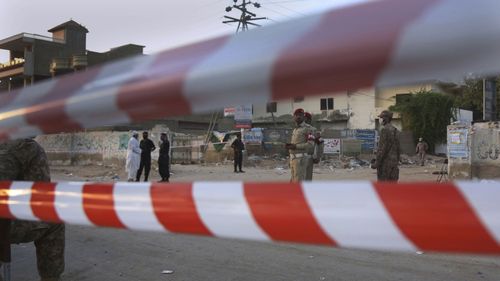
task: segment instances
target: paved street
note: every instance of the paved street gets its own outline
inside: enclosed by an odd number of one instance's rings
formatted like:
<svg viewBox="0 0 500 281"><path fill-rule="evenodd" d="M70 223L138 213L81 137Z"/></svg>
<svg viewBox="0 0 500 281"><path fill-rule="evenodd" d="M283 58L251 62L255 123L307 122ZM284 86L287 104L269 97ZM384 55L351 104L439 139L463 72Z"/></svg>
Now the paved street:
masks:
<svg viewBox="0 0 500 281"><path fill-rule="evenodd" d="M125 280L147 281L156 280L216 281L233 280L308 280L430 280L452 280L456 281L485 280L500 280L500 257L476 257L437 255L407 253L403 254L348 250L288 244L275 244L155 233L134 232L121 230L69 226L67 233L66 268L63 281L104 280L110 281ZM33 243L13 246L13 280L37 280L34 248ZM162 270L173 270L173 274L162 274Z"/></svg>

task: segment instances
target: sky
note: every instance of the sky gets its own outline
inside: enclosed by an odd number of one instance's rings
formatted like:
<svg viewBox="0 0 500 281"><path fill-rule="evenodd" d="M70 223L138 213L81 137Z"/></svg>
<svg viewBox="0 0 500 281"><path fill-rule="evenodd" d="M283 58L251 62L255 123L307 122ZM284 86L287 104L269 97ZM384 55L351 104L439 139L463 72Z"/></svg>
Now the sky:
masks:
<svg viewBox="0 0 500 281"><path fill-rule="evenodd" d="M118 46L131 43L145 46L144 53L149 54L226 34L234 33L236 29L236 24L222 24L224 15L238 17L238 13L234 10L229 13L225 11L226 7L233 4L233 0L147 0L135 1L113 0L50 0L38 1L2 0L2 9L0 9L0 40L23 32L51 36L47 30L71 19L85 26L89 31L87 35L87 50L102 52ZM366 0L257 0L263 7L248 9L261 17L265 17L269 19L261 21L262 26L285 21L331 8L355 4ZM8 61L8 51L0 50L0 63Z"/></svg>

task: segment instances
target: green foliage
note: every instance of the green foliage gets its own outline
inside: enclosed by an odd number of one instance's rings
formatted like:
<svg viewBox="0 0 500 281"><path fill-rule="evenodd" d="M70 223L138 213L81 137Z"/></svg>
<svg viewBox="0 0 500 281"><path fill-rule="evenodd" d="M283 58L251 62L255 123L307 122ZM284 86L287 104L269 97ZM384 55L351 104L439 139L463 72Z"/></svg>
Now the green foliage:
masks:
<svg viewBox="0 0 500 281"><path fill-rule="evenodd" d="M473 111L474 113L474 120L481 120L483 115L483 78L469 78L464 81L463 84L458 85L453 83L447 83L441 82L437 85L441 88L441 90L453 96L455 101L454 103L457 108ZM497 105L497 109L500 105L500 78L497 78L496 81ZM500 111L497 110L497 117L500 117Z"/></svg>
<svg viewBox="0 0 500 281"><path fill-rule="evenodd" d="M400 112L404 129L412 130L415 140L422 136L429 145L431 151L434 151L434 144L439 143L446 142L446 138L447 126L455 116L453 110L454 100L450 96L422 90L412 94L405 102L389 107L391 111Z"/></svg>

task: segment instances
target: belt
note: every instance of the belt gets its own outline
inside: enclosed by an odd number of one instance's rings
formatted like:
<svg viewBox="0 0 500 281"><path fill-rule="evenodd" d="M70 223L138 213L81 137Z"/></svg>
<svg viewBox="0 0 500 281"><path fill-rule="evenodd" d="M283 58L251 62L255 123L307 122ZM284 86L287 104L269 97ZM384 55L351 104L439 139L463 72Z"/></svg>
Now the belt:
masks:
<svg viewBox="0 0 500 281"><path fill-rule="evenodd" d="M308 156L310 156L309 154L305 153L291 153L291 156L293 156L293 158L300 158Z"/></svg>

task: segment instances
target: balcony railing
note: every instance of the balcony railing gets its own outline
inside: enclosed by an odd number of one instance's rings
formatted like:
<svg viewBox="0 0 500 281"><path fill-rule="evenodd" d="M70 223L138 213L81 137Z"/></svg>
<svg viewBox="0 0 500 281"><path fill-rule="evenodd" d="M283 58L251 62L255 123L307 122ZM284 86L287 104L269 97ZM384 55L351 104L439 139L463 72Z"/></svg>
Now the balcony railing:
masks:
<svg viewBox="0 0 500 281"><path fill-rule="evenodd" d="M0 63L0 70L2 70L6 68L10 68L16 66L20 66L24 64L25 60L22 58L15 58L15 59L5 63Z"/></svg>
<svg viewBox="0 0 500 281"><path fill-rule="evenodd" d="M28 33L22 33L24 37L41 40L53 42L60 43L65 43L65 40L55 38L41 35Z"/></svg>

